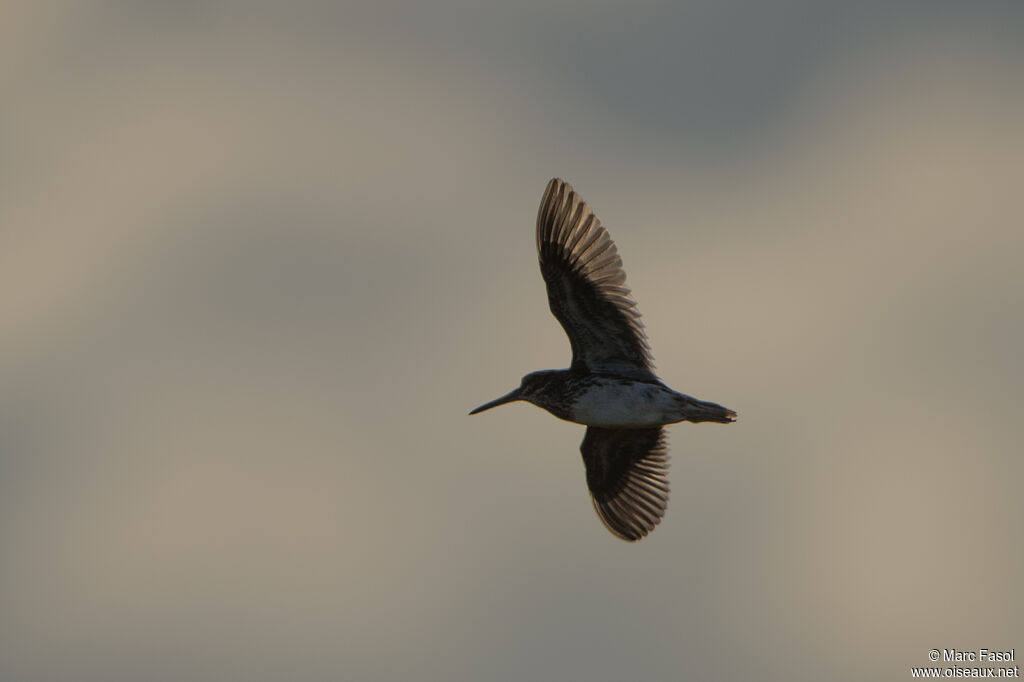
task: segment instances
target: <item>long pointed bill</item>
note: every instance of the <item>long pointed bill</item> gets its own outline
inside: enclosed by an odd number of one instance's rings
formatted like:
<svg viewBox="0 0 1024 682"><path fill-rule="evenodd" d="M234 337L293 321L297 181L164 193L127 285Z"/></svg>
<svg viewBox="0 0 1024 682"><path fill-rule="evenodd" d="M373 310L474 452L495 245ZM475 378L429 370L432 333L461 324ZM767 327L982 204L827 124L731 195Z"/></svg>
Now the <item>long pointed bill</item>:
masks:
<svg viewBox="0 0 1024 682"><path fill-rule="evenodd" d="M473 415L486 410L511 402L515 401L520 399L520 388L517 388L507 394L499 398L474 409L468 414Z"/></svg>

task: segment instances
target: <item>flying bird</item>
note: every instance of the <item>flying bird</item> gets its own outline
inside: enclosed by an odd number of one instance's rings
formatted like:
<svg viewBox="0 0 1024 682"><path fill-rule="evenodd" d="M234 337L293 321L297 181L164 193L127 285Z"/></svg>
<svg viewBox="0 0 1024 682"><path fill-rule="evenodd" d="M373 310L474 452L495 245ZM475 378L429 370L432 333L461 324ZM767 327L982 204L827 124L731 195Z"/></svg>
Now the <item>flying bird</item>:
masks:
<svg viewBox="0 0 1024 682"><path fill-rule="evenodd" d="M737 417L733 410L671 390L657 378L640 315L625 282L625 273L614 242L588 204L564 181L557 178L550 180L540 204L536 232L540 269L546 284L550 309L569 337L573 357L569 369L536 371L525 375L516 390L471 411L470 415L518 400L527 401L564 420L588 426L580 447L594 508L607 529L623 540L639 541L659 524L665 513L669 496L667 435L663 426L684 421L730 423Z"/></svg>

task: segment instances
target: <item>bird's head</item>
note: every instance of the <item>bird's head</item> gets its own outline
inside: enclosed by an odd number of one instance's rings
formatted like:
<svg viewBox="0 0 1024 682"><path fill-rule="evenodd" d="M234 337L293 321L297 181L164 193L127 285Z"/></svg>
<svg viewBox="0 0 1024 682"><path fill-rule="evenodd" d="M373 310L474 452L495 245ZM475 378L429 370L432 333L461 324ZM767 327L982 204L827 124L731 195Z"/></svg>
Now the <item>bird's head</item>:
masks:
<svg viewBox="0 0 1024 682"><path fill-rule="evenodd" d="M511 402L523 400L539 405L537 397L543 395L545 390L559 370L542 370L527 374L522 378L521 385L504 396L480 406L469 413L471 415Z"/></svg>

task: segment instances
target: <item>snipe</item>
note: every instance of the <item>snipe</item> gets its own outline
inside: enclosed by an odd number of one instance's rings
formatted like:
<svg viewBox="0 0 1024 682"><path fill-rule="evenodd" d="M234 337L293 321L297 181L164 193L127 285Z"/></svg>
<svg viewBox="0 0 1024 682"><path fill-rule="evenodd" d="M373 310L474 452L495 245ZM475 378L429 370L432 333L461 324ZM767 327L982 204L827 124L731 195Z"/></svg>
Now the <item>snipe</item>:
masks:
<svg viewBox="0 0 1024 682"><path fill-rule="evenodd" d="M638 310L625 283L625 274L614 243L596 215L568 183L556 178L550 181L540 204L536 234L541 271L546 284L550 309L569 337L573 355L570 369L537 371L524 376L520 386L506 395L473 410L470 415L516 400L526 400L562 419L588 426L581 447L588 485L596 513L611 532L626 541L636 541L647 535L662 520L668 503L668 453L664 425L684 421L730 423L737 413L720 405L703 401L667 388L655 375L649 347Z"/></svg>

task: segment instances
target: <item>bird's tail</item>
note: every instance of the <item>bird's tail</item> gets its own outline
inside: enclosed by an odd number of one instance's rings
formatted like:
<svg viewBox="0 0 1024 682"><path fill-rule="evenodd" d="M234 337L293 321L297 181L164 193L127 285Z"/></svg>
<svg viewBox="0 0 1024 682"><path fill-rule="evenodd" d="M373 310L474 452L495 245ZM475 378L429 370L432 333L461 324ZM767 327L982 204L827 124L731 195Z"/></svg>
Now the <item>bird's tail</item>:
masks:
<svg viewBox="0 0 1024 682"><path fill-rule="evenodd" d="M736 420L736 412L718 404L697 399L690 396L682 395L677 399L682 409L683 421L729 423Z"/></svg>

